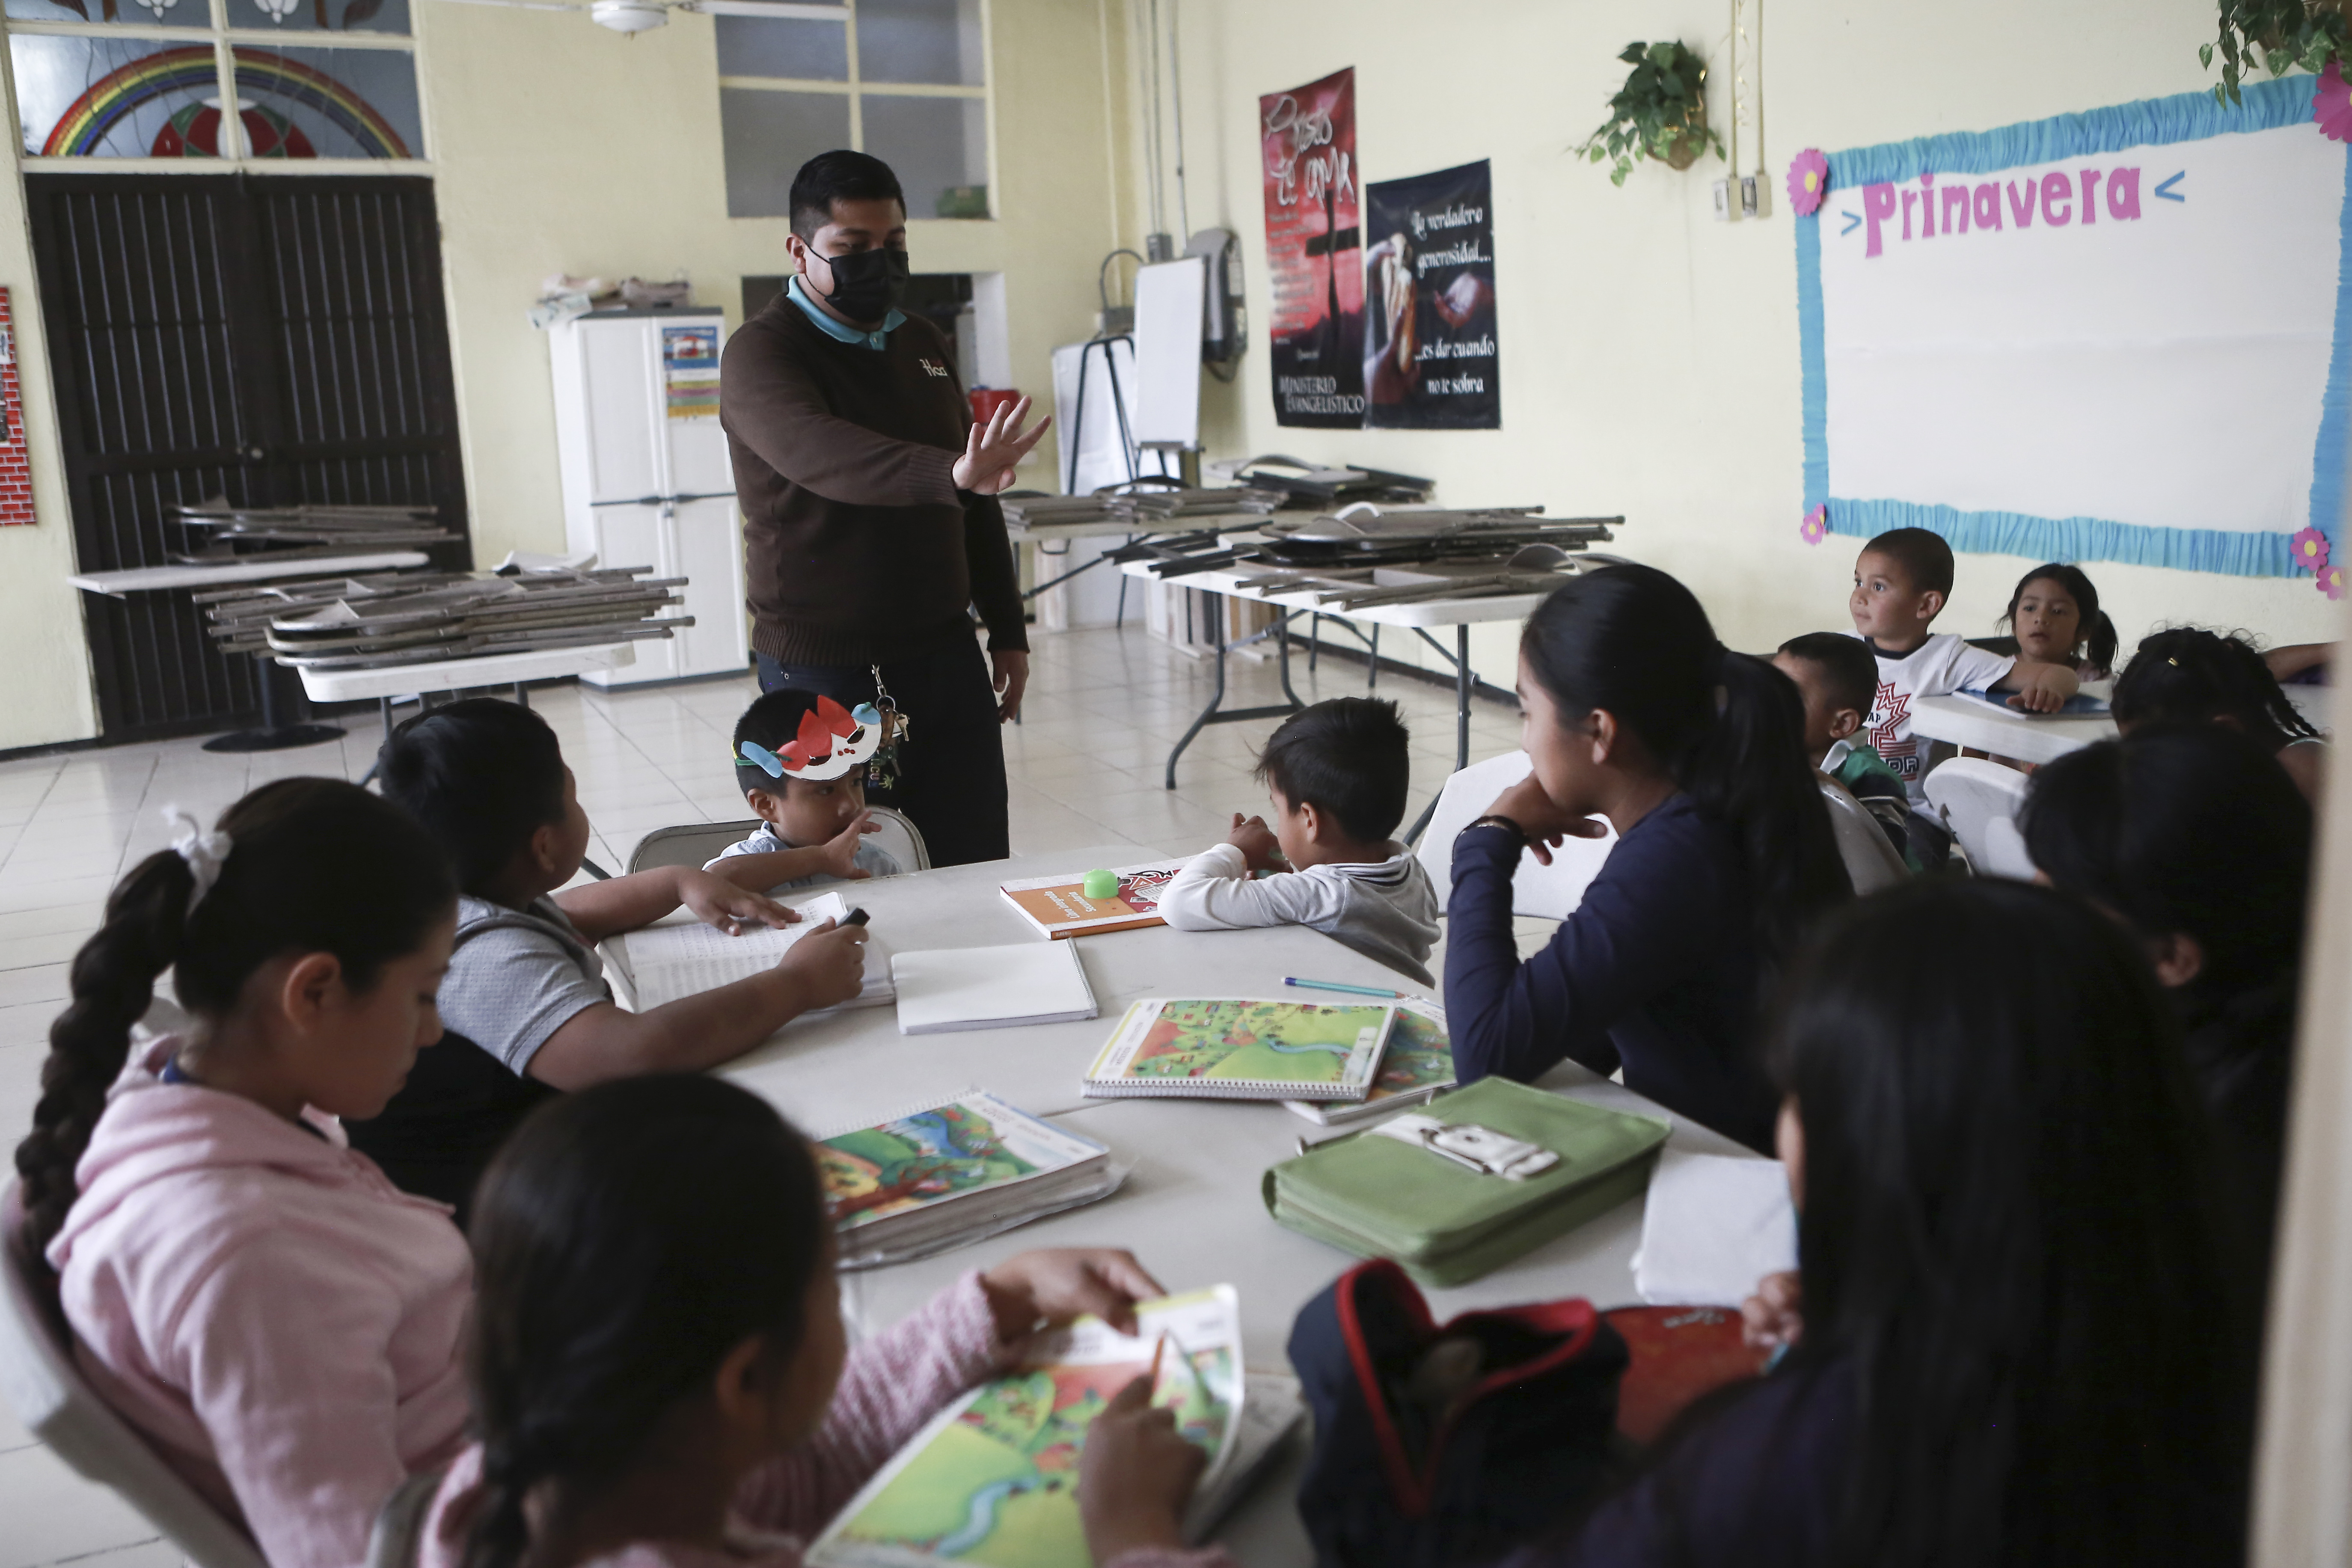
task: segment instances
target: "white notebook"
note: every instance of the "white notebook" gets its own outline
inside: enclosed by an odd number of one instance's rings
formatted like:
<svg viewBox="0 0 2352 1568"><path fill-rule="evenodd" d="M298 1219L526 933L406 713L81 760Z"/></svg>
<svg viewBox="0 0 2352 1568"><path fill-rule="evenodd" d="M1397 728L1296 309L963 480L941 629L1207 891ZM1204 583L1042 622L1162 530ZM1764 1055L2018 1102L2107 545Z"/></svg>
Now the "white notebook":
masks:
<svg viewBox="0 0 2352 1568"><path fill-rule="evenodd" d="M892 957L899 1032L906 1035L1072 1021L1097 1017L1098 1010L1080 958L1080 942L1076 941L902 952Z"/></svg>
<svg viewBox="0 0 2352 1568"><path fill-rule="evenodd" d="M689 916L644 928L618 939L635 1009L642 1012L755 975L773 967L785 952L824 921L846 919L851 908L839 892L829 892L798 906L803 921L784 928L750 927L733 937ZM877 1005L891 1000L887 948L870 937L866 949L866 981L860 995L842 1006Z"/></svg>

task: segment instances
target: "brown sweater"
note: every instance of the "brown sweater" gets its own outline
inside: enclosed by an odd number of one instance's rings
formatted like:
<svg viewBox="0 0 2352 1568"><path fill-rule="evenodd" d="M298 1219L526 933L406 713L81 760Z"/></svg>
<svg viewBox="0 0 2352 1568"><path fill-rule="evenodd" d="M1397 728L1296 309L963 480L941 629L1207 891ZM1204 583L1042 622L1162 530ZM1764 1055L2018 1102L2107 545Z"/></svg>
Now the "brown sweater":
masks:
<svg viewBox="0 0 2352 1568"><path fill-rule="evenodd" d="M883 352L823 333L787 296L780 296L730 338L721 363L721 406L745 526L752 647L783 663L857 667L933 652L969 634L968 605L979 605L992 650L1027 648L1023 606L1001 509L995 499L957 489L950 470L967 438L970 411L944 337L930 321L911 315L889 333Z"/></svg>

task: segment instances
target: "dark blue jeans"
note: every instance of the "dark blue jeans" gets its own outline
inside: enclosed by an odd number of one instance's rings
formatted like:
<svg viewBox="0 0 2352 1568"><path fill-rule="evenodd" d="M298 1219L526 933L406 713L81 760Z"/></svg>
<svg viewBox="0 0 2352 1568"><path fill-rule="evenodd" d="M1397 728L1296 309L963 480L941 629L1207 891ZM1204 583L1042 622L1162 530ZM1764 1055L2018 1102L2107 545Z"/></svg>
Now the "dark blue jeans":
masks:
<svg viewBox="0 0 2352 1568"><path fill-rule="evenodd" d="M996 701L984 658L975 641L961 639L938 653L882 664L882 682L909 726L897 760L897 779L889 790L869 789L869 801L900 811L918 826L935 867L1003 858L1008 856L1007 785ZM788 687L833 697L846 707L875 699L875 679L867 667L784 665L761 654L757 670L763 691Z"/></svg>

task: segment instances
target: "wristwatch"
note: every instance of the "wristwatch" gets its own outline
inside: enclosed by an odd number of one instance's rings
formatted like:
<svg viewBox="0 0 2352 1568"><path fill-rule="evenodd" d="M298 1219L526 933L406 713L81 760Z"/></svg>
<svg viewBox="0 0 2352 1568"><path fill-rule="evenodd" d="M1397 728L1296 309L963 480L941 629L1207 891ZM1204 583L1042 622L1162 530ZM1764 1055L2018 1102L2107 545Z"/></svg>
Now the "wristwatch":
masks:
<svg viewBox="0 0 2352 1568"><path fill-rule="evenodd" d="M1486 814L1476 818L1464 827L1460 832L1465 833L1485 826L1498 826L1507 829L1524 845L1527 841L1527 835L1521 826L1514 819L1499 814Z"/></svg>

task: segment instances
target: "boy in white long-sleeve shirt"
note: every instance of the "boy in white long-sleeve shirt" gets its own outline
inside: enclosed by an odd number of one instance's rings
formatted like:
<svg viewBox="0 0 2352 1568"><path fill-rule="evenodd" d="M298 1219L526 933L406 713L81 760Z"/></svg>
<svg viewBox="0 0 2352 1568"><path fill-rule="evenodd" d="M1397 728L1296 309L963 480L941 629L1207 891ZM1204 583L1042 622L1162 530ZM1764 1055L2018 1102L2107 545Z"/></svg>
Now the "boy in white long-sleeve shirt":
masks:
<svg viewBox="0 0 2352 1568"><path fill-rule="evenodd" d="M1194 857L1166 888L1158 909L1168 924L1179 930L1205 931L1301 924L1317 930L1426 984L1434 984L1425 962L1438 933L1438 903L1427 875L1412 853L1391 837L1402 818L1409 784L1408 733L1394 702L1348 697L1318 703L1288 718L1267 742L1255 773L1268 787L1274 822L1235 815L1229 839ZM1253 881L1256 870L1277 873Z"/></svg>

